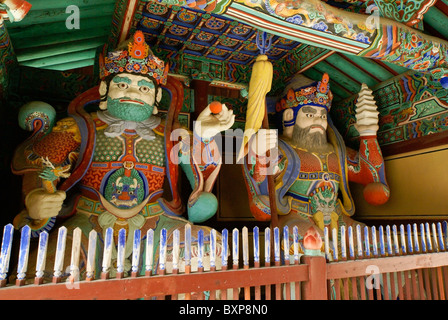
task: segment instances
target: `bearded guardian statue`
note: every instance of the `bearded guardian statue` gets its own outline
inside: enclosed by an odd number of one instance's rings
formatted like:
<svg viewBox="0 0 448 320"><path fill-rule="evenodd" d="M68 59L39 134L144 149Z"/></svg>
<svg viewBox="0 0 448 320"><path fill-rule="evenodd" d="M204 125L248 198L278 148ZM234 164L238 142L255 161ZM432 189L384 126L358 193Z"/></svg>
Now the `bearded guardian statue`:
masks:
<svg viewBox="0 0 448 320"><path fill-rule="evenodd" d="M299 88L290 88L280 102L285 107L283 111L283 135L279 138L276 129L260 129L249 143L249 152L244 164L244 174L248 192L251 212L257 220L266 221L271 220L271 210L268 187L266 178L268 174L274 175L275 195L279 227L289 226L291 236L293 226L298 226L300 241L310 227L316 227L322 237L324 228L335 229L339 230L341 226L354 226L358 223L351 218L355 211L354 202L349 189L349 181L364 184L364 197L370 204L377 205L385 203L389 197L389 188L386 181L384 162L376 136L378 128L378 112L370 90L364 84L358 100L356 115L357 122L356 127L360 135L360 147L359 151L346 147L344 141L332 122L329 115L332 101L328 74L324 74L322 80Z"/></svg>

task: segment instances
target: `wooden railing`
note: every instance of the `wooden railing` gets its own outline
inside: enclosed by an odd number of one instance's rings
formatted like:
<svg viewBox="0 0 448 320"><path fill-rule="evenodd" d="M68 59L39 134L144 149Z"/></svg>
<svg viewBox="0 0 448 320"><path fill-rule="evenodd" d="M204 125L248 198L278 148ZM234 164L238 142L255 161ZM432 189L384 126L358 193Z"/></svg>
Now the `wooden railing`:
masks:
<svg viewBox="0 0 448 320"><path fill-rule="evenodd" d="M111 229L105 235L101 267L94 264L98 237L96 231L90 232L85 278L77 281L81 243L81 230L75 229L73 234L70 266L63 265L67 232L64 227L58 230L58 241L52 282L44 283L42 279L46 263L46 254L48 243L48 234L42 233L39 240L38 253L30 254L30 230L25 226L21 231L19 250L16 267L17 279L14 284L8 282L13 230L11 225L5 226L0 257L0 299L136 299L261 300L283 300L346 299L364 300L389 299L423 299L444 300L448 295L448 261L446 224L433 224L421 224L418 231L416 225L400 226L400 233L395 226L377 229L373 227L332 230L333 238L339 241L329 241L328 228L324 233L325 256L314 256L301 253L297 228L281 230L266 228L261 235L257 226L251 232L252 238L250 242L248 228L232 229L231 240L227 229L222 230L219 242L215 229L210 232L210 266L205 269L203 264L205 235L200 230L196 243L191 243L191 228L185 228L185 239L179 239L178 229L173 235L173 250L172 273L166 273L167 236L166 230L162 230L160 240L158 270L154 272L152 250L154 235L151 229L141 241L140 229L135 232L133 251L131 256L132 268L128 276L123 272L126 234L123 228L118 235L116 273L113 279L109 273L111 269L111 249L114 244ZM25 277L29 259L36 259L36 266L34 284L27 284ZM179 242L185 244L185 271L179 271ZM197 269L191 269L191 246L197 246ZM222 267L217 271L216 245L222 245ZM62 282L64 267L70 269L70 275ZM95 270L101 270L101 277L94 279ZM260 252L262 247L264 252L262 260Z"/></svg>

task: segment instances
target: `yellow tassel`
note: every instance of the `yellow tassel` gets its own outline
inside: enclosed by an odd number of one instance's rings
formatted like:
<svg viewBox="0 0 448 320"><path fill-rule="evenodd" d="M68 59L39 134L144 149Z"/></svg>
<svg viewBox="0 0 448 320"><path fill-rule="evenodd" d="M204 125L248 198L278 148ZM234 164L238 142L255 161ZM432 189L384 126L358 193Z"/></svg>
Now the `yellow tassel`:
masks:
<svg viewBox="0 0 448 320"><path fill-rule="evenodd" d="M239 153L238 160L242 159L247 153L247 144L252 136L261 128L266 109L266 95L271 89L273 73L273 66L266 55L259 55L254 64L251 77L249 84L248 103L246 114L246 121L243 142Z"/></svg>

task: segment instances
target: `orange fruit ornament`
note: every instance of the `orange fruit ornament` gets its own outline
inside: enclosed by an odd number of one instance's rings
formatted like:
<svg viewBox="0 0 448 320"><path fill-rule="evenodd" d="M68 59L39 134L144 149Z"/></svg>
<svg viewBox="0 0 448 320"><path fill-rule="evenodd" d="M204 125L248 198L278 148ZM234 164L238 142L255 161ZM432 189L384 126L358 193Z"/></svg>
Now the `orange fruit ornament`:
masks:
<svg viewBox="0 0 448 320"><path fill-rule="evenodd" d="M212 114L219 114L222 110L222 105L221 103L217 101L214 101L210 103L209 107Z"/></svg>

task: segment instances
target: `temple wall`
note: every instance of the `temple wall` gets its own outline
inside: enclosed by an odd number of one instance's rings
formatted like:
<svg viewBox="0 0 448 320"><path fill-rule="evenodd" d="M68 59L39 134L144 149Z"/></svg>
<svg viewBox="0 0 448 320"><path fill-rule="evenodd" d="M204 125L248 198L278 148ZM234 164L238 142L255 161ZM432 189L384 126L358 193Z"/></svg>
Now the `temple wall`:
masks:
<svg viewBox="0 0 448 320"><path fill-rule="evenodd" d="M392 156L385 157L385 162L387 179L391 192L390 200L385 204L377 207L368 204L364 199L362 194L363 190L363 185L351 184L351 190L356 204L355 218L365 221L373 222L383 220L413 220L421 219L425 220L432 219L443 220L448 218L448 198L446 190L446 182L448 178L448 171L446 168L446 160L448 157L448 145L435 147L421 150Z"/></svg>

